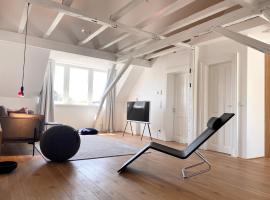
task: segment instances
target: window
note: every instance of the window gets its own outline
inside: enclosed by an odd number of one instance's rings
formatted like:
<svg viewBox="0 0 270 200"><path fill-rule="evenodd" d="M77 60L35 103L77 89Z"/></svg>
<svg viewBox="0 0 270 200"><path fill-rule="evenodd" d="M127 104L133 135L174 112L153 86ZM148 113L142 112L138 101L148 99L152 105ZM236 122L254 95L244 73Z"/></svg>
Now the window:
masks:
<svg viewBox="0 0 270 200"><path fill-rule="evenodd" d="M88 71L87 69L83 69L75 68L71 67L73 68L70 68L69 83L69 101L76 103L82 103L87 104L88 102L88 79Z"/></svg>
<svg viewBox="0 0 270 200"><path fill-rule="evenodd" d="M94 69L82 68L68 65L56 64L54 74L54 100L56 104L70 104L87 105L91 103L99 103L101 99L103 93L106 86L107 79L107 75L106 71L99 71Z"/></svg>

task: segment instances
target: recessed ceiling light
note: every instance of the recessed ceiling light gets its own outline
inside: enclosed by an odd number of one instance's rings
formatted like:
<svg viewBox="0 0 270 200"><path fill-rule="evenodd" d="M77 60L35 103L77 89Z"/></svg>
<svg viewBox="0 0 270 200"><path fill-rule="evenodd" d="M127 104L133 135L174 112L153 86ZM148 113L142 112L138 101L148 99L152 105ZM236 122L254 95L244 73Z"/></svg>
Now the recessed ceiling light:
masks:
<svg viewBox="0 0 270 200"><path fill-rule="evenodd" d="M82 28L81 31L83 33L89 35L91 34L91 31L84 28Z"/></svg>

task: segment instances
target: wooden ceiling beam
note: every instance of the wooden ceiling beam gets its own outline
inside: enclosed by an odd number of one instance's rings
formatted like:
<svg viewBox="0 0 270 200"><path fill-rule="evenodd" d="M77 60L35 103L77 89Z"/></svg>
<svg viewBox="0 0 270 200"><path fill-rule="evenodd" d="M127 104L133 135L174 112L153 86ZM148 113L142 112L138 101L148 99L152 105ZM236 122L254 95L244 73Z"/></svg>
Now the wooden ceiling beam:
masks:
<svg viewBox="0 0 270 200"><path fill-rule="evenodd" d="M43 36L44 38L48 38L52 33L60 22L64 16L64 13L60 12L59 12L48 29ZM71 5L73 2L73 0L62 0L62 4L66 6L71 6Z"/></svg>
<svg viewBox="0 0 270 200"><path fill-rule="evenodd" d="M250 29L261 26L266 24L265 20L264 20L259 17L255 17L238 23L229 24L231 25L225 27L232 31L236 32L240 32L247 31ZM204 44L206 44L213 41L214 40L216 41L222 39L222 35L218 34L220 33L212 32L208 32L208 33L200 35L193 39L192 40L190 43L192 45L196 45L196 46Z"/></svg>
<svg viewBox="0 0 270 200"><path fill-rule="evenodd" d="M185 48L173 47L165 50L164 50L154 53L150 54L144 57L146 58L143 58L147 60L160 57L168 54L175 53L179 51L186 50Z"/></svg>
<svg viewBox="0 0 270 200"><path fill-rule="evenodd" d="M144 0L131 0L131 1L118 10L110 16L110 19L114 21L117 21L118 20L132 10L140 4L146 1Z"/></svg>
<svg viewBox="0 0 270 200"><path fill-rule="evenodd" d="M132 27L126 25L118 22L115 22L109 19L102 18L98 18L85 13L79 10L66 6L50 0L25 0L26 2L30 2L31 4L35 4L55 11L59 13L63 13L66 15L73 17L93 23L101 25L101 26L106 25L111 28L118 29L121 31L140 36L148 38L158 38L158 36L154 33L149 32L145 31Z"/></svg>
<svg viewBox="0 0 270 200"><path fill-rule="evenodd" d="M237 4L231 2L225 1L221 1L223 2L218 3L203 10L193 14L179 21L178 21L171 25L163 29L160 33L160 35L164 35L188 25L195 22L205 18L208 17L233 6ZM140 46L135 43L125 48L121 49L118 53L122 53L130 50L137 47L138 46ZM145 42L146 44L146 39Z"/></svg>
<svg viewBox="0 0 270 200"><path fill-rule="evenodd" d="M173 13L174 12L178 10L195 1L196 0L178 0L174 2L163 8L152 15L143 21L137 24L135 27L139 29L142 29L153 23L161 18ZM109 47L116 43L117 43L130 36L130 34L126 33L124 35L120 35L120 36L116 38L112 41L107 44L103 45L100 49L104 49ZM159 34L160 39L162 39L162 38ZM184 43L183 46L185 46ZM180 43L179 45L181 45Z"/></svg>
<svg viewBox="0 0 270 200"><path fill-rule="evenodd" d="M270 8L267 1L269 0L265 0L264 2L259 2L255 0L226 0L229 2L235 2L242 6L243 7L248 9L258 11L258 9L261 13L260 17L261 17L269 22L270 22Z"/></svg>
<svg viewBox="0 0 270 200"><path fill-rule="evenodd" d="M87 37L83 40L78 43L78 45L82 45L87 43L100 34L108 28L108 25L103 25L94 32Z"/></svg>
<svg viewBox="0 0 270 200"><path fill-rule="evenodd" d="M27 12L28 2L26 2L24 6L23 12L21 17L18 29L18 33L23 33L24 30L26 25L27 17ZM30 13L32 6L31 4L30 4L28 12L28 14Z"/></svg>
<svg viewBox="0 0 270 200"><path fill-rule="evenodd" d="M114 44L115 44L121 41L130 36L130 34L125 33L123 34L122 34L118 37L112 41L104 45L99 48L101 50L105 49L113 45Z"/></svg>
<svg viewBox="0 0 270 200"><path fill-rule="evenodd" d="M116 21L133 9L137 6L145 1L146 0L132 0L123 7L118 10L113 14L110 17L110 18L112 21ZM97 30L82 41L78 43L80 44L78 45L82 45L87 43L107 29L110 26L103 25ZM106 48L118 42L118 39L113 41L105 45L100 48L101 50ZM121 38L119 40L123 40L122 39L122 36ZM127 33L124 34L127 35ZM125 37L127 37L126 35Z"/></svg>
<svg viewBox="0 0 270 200"><path fill-rule="evenodd" d="M156 21L173 13L182 8L195 1L196 0L178 0L174 2L163 8L148 18L136 25L137 28L142 28L146 27Z"/></svg>
<svg viewBox="0 0 270 200"><path fill-rule="evenodd" d="M237 10L224 15L213 19L203 23L194 27L181 32L173 35L163 40L158 41L136 50L129 54L124 56L120 56L119 60L126 60L125 56L126 57L130 56L134 57L138 57L151 53L155 51L163 48L167 46L174 45L178 43L192 38L204 32L209 32L214 27L223 25L231 22L237 20L241 19L247 16L255 14L255 13L243 8Z"/></svg>
<svg viewBox="0 0 270 200"><path fill-rule="evenodd" d="M247 36L233 31L227 29L222 27L216 27L212 30L220 34L237 42L244 45L248 46L257 50L263 53L269 54L270 52L270 45L266 43L262 42L258 40Z"/></svg>

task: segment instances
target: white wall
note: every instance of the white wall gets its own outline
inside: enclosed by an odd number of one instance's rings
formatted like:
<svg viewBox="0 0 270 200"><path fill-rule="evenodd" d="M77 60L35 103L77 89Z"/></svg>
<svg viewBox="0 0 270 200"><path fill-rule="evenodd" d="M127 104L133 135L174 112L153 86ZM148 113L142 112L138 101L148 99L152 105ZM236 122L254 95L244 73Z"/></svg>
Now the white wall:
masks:
<svg viewBox="0 0 270 200"><path fill-rule="evenodd" d="M77 129L82 128L87 128L91 127L98 108L97 106L83 106L77 105L71 106L73 105L56 105L55 108L55 121L57 122L71 126Z"/></svg>
<svg viewBox="0 0 270 200"><path fill-rule="evenodd" d="M264 80L265 80L264 71L265 66L264 59L264 54L258 51L248 47L248 54L247 77L247 139L246 144L247 142L247 148L246 157L249 158L260 157L264 156L264 137L265 133L264 131L265 119L264 121L265 106L264 101L265 97L264 93L265 89Z"/></svg>
<svg viewBox="0 0 270 200"><path fill-rule="evenodd" d="M2 105L6 107L7 108L17 110L23 107L27 107L29 109L34 111L35 113L37 110L37 105L38 99L36 98L29 98L11 97L0 97L0 105Z"/></svg>

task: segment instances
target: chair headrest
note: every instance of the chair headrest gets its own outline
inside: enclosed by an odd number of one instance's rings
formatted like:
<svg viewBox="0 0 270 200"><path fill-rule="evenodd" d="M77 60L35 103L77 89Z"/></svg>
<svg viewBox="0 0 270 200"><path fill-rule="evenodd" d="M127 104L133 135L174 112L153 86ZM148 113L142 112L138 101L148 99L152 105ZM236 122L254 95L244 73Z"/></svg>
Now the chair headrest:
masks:
<svg viewBox="0 0 270 200"><path fill-rule="evenodd" d="M212 117L208 120L207 127L211 129L215 129L219 128L222 123L222 122L221 118L213 117Z"/></svg>

